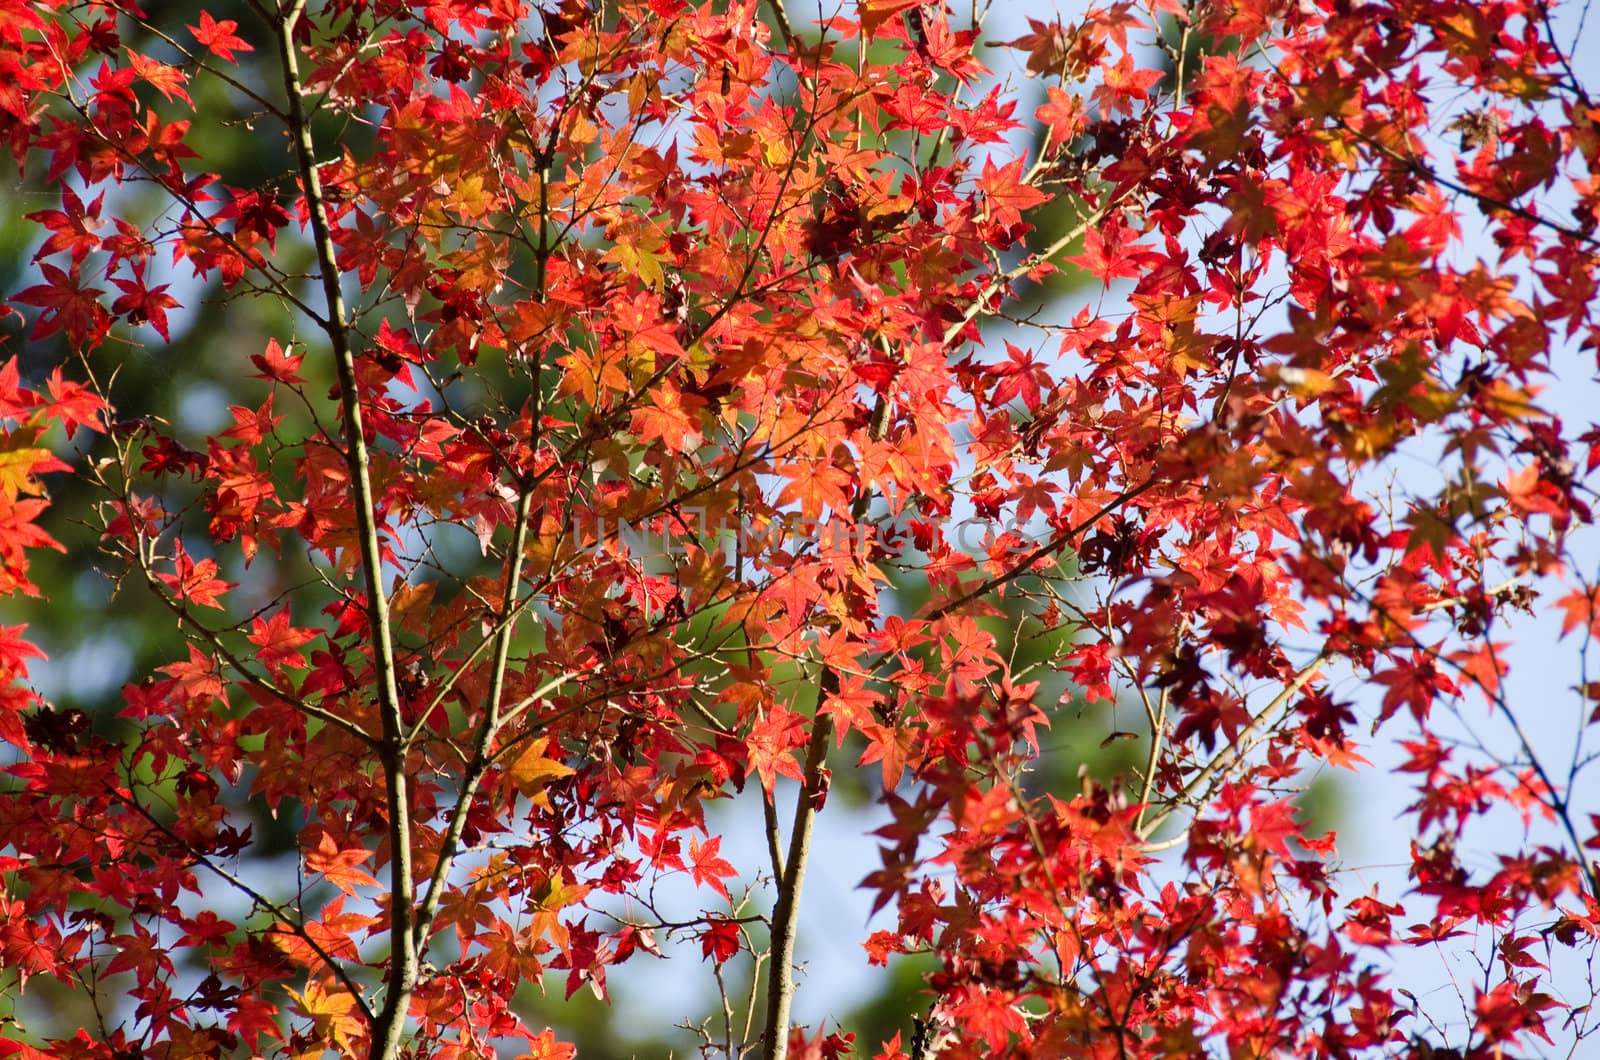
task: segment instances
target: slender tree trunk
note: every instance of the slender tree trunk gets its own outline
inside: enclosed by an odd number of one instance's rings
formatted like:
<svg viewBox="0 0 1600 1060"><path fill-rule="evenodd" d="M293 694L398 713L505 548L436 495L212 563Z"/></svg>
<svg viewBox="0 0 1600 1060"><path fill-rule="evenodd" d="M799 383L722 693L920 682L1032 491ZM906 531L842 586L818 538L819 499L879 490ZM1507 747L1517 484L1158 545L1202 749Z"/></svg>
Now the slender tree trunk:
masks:
<svg viewBox="0 0 1600 1060"><path fill-rule="evenodd" d="M384 1001L373 1026L370 1056L391 1060L399 1055L406 1017L418 974L418 957L413 932L415 885L412 860L410 811L405 764L406 744L383 575L382 558L370 471L370 454L365 441L357 381L336 254L315 162L315 147L304 101L293 33L306 7L302 0L280 14L274 25L287 100L289 127L311 227L325 305L325 316L319 320L333 348L339 382L345 447L353 485L353 503L366 590L366 603L382 729L378 748L388 810L390 954Z"/></svg>
<svg viewBox="0 0 1600 1060"><path fill-rule="evenodd" d="M834 733L831 717L821 713L825 700L839 690L838 673L829 666L820 674L815 715L793 821L787 857L783 860L773 918L765 1027L763 1040L768 1060L786 1060L788 1033L794 991L793 962L796 941L799 905L810 852L815 816L827 794L826 755ZM891 412L888 400L880 395L869 421L869 433L875 440L883 439ZM872 497L863 490L852 505L851 517L857 524L866 516Z"/></svg>
<svg viewBox="0 0 1600 1060"><path fill-rule="evenodd" d="M768 1003L764 1037L766 1056L771 1060L784 1060L787 1054L788 1032L794 992L793 966L799 906L811 844L815 814L826 794L824 764L833 729L830 718L820 715L815 719L808 746L802 787L798 795L788 852L773 914L768 990ZM826 670L819 685L818 706L839 687L833 670Z"/></svg>

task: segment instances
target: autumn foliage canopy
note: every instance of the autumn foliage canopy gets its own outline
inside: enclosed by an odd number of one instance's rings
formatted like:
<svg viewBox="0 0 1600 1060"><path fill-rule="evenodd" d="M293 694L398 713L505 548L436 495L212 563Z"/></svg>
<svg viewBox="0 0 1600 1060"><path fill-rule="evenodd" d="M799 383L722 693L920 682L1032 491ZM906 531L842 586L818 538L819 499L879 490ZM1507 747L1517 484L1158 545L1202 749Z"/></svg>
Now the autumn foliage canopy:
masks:
<svg viewBox="0 0 1600 1060"><path fill-rule="evenodd" d="M1585 1047L1600 926L1594 741L1600 734L1600 552L1591 533L1600 421L1565 395L1594 376L1600 344L1600 107L1577 73L1581 20L1535 0L1114 0L1019 13L899 0L809 6L745 0L258 0L200 8L129 0L0 0L0 132L14 168L4 209L28 245L0 316L0 1009L0 1057L573 1056L561 1001L664 958L708 1001L687 1045L711 1056L836 1057L1503 1056ZM877 915L839 922L861 965L922 969L893 1034L795 1018L805 879L847 788L875 821L879 860L854 870ZM95 704L55 696L37 643L66 644L126 608L167 636ZM132 383L186 342L228 410L204 427L150 405ZM1409 790L1392 812L1312 823L1304 789L1337 776ZM1364 829L1402 833L1399 865L1372 877L1344 853ZM51 564L106 586L103 605L85 609ZM1432 964L1453 988L1420 993L1408 970ZM1062 767L1063 739L1110 749Z"/></svg>

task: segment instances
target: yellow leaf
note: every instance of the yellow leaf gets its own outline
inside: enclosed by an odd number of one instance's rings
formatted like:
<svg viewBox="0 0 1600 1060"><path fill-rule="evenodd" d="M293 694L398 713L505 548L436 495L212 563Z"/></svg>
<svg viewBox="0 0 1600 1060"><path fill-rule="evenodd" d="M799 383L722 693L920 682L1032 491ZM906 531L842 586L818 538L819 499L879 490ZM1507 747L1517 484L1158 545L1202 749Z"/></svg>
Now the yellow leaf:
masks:
<svg viewBox="0 0 1600 1060"><path fill-rule="evenodd" d="M304 1015L311 1019L315 1031L324 1042L331 1042L345 1053L353 1051L348 1036L351 1031L359 1032L362 1022L353 1015L356 1005L356 999L345 991L328 992L321 983L314 980L308 983L304 995L288 988L288 993L299 1005Z"/></svg>
<svg viewBox="0 0 1600 1060"><path fill-rule="evenodd" d="M33 429L20 429L0 439L0 487L7 499L15 500L19 494L45 495L45 489L34 477L35 471L65 469L50 450L32 446L37 434Z"/></svg>
<svg viewBox="0 0 1600 1060"><path fill-rule="evenodd" d="M1296 396L1306 398L1313 398L1326 392L1334 386L1335 380L1333 376L1320 370L1293 366L1281 366L1276 371L1278 381L1291 389Z"/></svg>
<svg viewBox="0 0 1600 1060"><path fill-rule="evenodd" d="M560 874L550 878L541 886L534 888L531 896L535 907L545 912L553 912L578 903L588 894L591 888L587 885L579 884L569 884Z"/></svg>
<svg viewBox="0 0 1600 1060"><path fill-rule="evenodd" d="M415 619L426 619L432 606L432 602L437 583L429 581L420 583L402 583L392 594L389 601L392 620L401 625ZM425 624L406 627L426 629Z"/></svg>
<svg viewBox="0 0 1600 1060"><path fill-rule="evenodd" d="M506 774L522 794L532 799L538 805L547 805L547 799L542 790L549 782L573 774L574 770L555 758L547 756L545 752L551 741L547 737L528 743L509 765Z"/></svg>

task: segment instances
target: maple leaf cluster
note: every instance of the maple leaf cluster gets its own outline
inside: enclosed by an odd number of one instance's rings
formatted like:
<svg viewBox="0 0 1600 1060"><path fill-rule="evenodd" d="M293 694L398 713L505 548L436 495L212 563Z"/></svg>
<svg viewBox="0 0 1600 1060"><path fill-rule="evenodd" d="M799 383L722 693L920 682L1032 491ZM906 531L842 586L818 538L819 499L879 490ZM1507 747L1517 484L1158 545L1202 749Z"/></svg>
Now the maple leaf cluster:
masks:
<svg viewBox="0 0 1600 1060"><path fill-rule="evenodd" d="M802 882L835 776L877 800L881 862L863 880L886 926L864 937L864 964L931 954L920 1015L879 1056L1379 1056L1410 1048L1484 1057L1592 1035L1591 988L1565 978L1600 942L1599 816L1582 812L1589 757L1542 757L1507 648L1553 602L1576 678L1563 729L1593 739L1600 683L1581 669L1600 622L1590 531L1600 429L1558 406L1557 366L1600 355L1600 114L1544 4L1526 0L1329 2L1122 0L1031 23L996 53L950 4L868 0L804 25L772 1L334 0L205 12L181 25L121 0L0 0L0 135L25 182L49 190L27 281L8 297L0 388L0 574L8 597L37 595L29 557L58 545L50 520L90 525L120 594L157 600L183 647L128 681L101 715L51 702L28 682L40 654L22 625L0 625L1 990L95 997L83 1028L0 1023L0 1055L573 1056L518 992L528 982L605 997L614 968L687 951L723 1014L700 1031L704 1053L854 1056L856 1034L790 1026ZM1411 783L1408 878L1398 891L1361 885L1296 801L1321 768L1363 773L1378 745ZM136 344L172 345L201 303L241 324L212 351L232 403L218 429L198 432L139 406L118 372ZM1390 962L1456 940L1477 946L1481 973L1442 1011L1416 1003ZM1053 736L1133 714L1133 760L1062 782ZM208 156L207 128L249 125L271 173ZM1045 88L1032 115L984 63L1010 51ZM1017 309L1054 276L1092 288L1066 311ZM717 802L756 807L747 843L726 841ZM734 962L759 981L737 1016L722 970ZM264 299L286 322L258 340L244 324ZM1525 827L1467 855L1507 808Z"/></svg>

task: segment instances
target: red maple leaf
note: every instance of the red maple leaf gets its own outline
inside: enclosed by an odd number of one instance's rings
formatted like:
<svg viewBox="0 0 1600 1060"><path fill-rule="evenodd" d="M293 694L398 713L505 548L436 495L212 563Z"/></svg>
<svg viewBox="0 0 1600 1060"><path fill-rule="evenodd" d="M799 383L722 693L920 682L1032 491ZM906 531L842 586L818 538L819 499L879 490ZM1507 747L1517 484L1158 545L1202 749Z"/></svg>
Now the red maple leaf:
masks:
<svg viewBox="0 0 1600 1060"><path fill-rule="evenodd" d="M728 890L721 877L738 876L738 871L734 865L718 856L722 837L715 836L702 843L690 838L690 871L696 885L709 885L725 899L730 897Z"/></svg>
<svg viewBox="0 0 1600 1060"><path fill-rule="evenodd" d="M738 922L726 918L712 917L700 935L703 958L710 958L718 964L724 963L739 952L742 942Z"/></svg>
<svg viewBox="0 0 1600 1060"><path fill-rule="evenodd" d="M175 573L157 572L156 577L163 582L178 600L199 605L203 607L219 608L223 606L221 596L235 586L217 576L219 569L218 564L208 557L195 561L179 543L174 559Z"/></svg>
<svg viewBox="0 0 1600 1060"><path fill-rule="evenodd" d="M806 735L805 717L774 704L752 726L750 734L745 742L748 755L747 774L754 773L760 777L762 786L769 794L773 791L776 776L780 774L796 780L804 779L793 749L805 743Z"/></svg>
<svg viewBox="0 0 1600 1060"><path fill-rule="evenodd" d="M297 374L304 360L304 354L291 354L282 347L274 337L268 341L265 351L261 354L251 354L251 361L261 372L253 377L292 385L304 383L304 379Z"/></svg>
<svg viewBox="0 0 1600 1060"><path fill-rule="evenodd" d="M1049 199L1043 191L1023 182L1024 163L1020 159L1001 167L995 166L992 160L987 160L977 183L985 210L996 222L1008 230L1021 223L1021 213L1043 203Z"/></svg>
<svg viewBox="0 0 1600 1060"><path fill-rule="evenodd" d="M200 11L200 26L188 26L198 43L207 48L224 61L234 62L236 52L247 52L255 50L252 46L234 33L239 26L236 20L216 20L206 11Z"/></svg>
<svg viewBox="0 0 1600 1060"><path fill-rule="evenodd" d="M355 898L357 887L378 887L378 881L359 866L373 856L372 852L362 847L341 848L331 835L325 830L319 837L316 849L308 851L305 856L305 863L308 870L321 875L344 894Z"/></svg>
<svg viewBox="0 0 1600 1060"><path fill-rule="evenodd" d="M275 611L268 619L255 618L252 623L252 630L247 639L258 648L256 658L275 676L286 666L304 667L307 661L299 649L319 635L317 630L295 628L290 622L288 608Z"/></svg>
<svg viewBox="0 0 1600 1060"><path fill-rule="evenodd" d="M86 208L77 194L70 187L62 186L61 193L64 210L45 210L25 215L27 219L35 221L51 231L51 235L34 255L35 262L61 251L70 251L73 267L80 265L86 257L100 247L100 238L93 233L103 223L99 218L104 199L104 193L96 197Z"/></svg>
<svg viewBox="0 0 1600 1060"><path fill-rule="evenodd" d="M101 289L82 286L77 266L66 272L49 263L42 263L39 269L47 282L26 289L12 296L16 302L40 307L45 310L30 333L30 339L40 340L63 330L74 343L81 346L97 343L109 327L109 316L98 300L105 292Z"/></svg>
<svg viewBox="0 0 1600 1060"><path fill-rule="evenodd" d="M147 287L143 278L143 264L135 264L134 275L131 279L114 278L112 282L122 292L112 303L112 312L125 316L129 323L136 325L148 323L166 340L170 340L166 310L178 306L177 299L168 293L169 285L161 284L154 287Z"/></svg>
<svg viewBox="0 0 1600 1060"><path fill-rule="evenodd" d="M62 424L71 438L79 426L85 426L94 431L104 431L105 418L109 407L105 401L87 386L65 378L59 366L53 370L46 384L50 399L42 404L43 415Z"/></svg>

